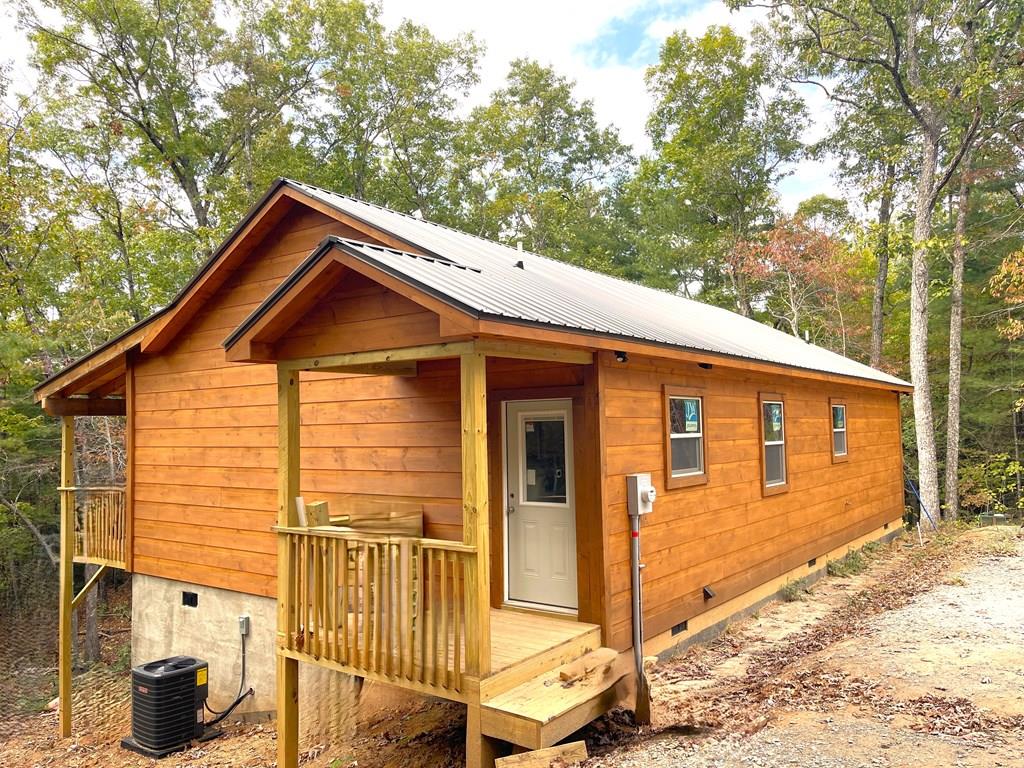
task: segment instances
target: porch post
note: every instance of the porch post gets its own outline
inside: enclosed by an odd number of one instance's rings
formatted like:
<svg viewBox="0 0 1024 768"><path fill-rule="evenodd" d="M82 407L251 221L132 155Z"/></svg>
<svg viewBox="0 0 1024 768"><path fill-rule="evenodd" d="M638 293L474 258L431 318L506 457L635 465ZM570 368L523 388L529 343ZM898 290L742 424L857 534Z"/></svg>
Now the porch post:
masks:
<svg viewBox="0 0 1024 768"><path fill-rule="evenodd" d="M490 561L486 401L486 356L478 351L460 355L462 443L462 487L464 543L476 548L474 566L466 575L467 624L466 633L466 659L469 674L484 678L490 671Z"/></svg>
<svg viewBox="0 0 1024 768"><path fill-rule="evenodd" d="M277 764L279 768L296 768L298 761L298 660L282 656L281 649L287 646L290 617L296 608L292 604L296 573L291 560L288 534L278 533L277 622L277 643L278 647L276 688L277 708ZM278 385L279 501L278 526L293 526L297 524L295 500L299 493L299 444L300 426L299 371L278 366Z"/></svg>
<svg viewBox="0 0 1024 768"><path fill-rule="evenodd" d="M60 600L59 613L59 718L61 738L70 737L72 720L71 699L72 666L73 662L72 633L73 566L75 542L74 491L60 490L60 511L61 515L59 589ZM74 445L75 439L74 416L64 415L61 419L61 470L60 475L61 489L75 486L74 465Z"/></svg>

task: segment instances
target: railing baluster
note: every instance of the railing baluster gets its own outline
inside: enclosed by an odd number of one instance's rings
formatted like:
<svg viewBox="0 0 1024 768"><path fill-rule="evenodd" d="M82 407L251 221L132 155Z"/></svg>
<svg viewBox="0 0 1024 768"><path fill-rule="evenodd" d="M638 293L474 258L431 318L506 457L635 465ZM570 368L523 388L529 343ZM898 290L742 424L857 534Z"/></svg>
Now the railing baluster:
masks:
<svg viewBox="0 0 1024 768"><path fill-rule="evenodd" d="M440 621L441 625L440 632L442 649L441 654L441 663L438 670L440 678L438 683L446 688L448 684L447 672L449 664L448 605L448 581L447 577L448 563L447 554L445 550L438 551L440 567L440 585L441 608Z"/></svg>
<svg viewBox="0 0 1024 768"><path fill-rule="evenodd" d="M370 544L365 542L362 544L361 575L363 593L360 597L363 610L363 619L362 654L361 663L365 669L369 669L371 658L370 650L371 646L371 626L370 605L372 589L370 587Z"/></svg>
<svg viewBox="0 0 1024 768"><path fill-rule="evenodd" d="M402 596L405 614L402 625L405 629L406 636L402 638L403 650L403 674L406 678L411 680L413 676L413 630L414 624L413 601L413 593L414 587L413 582L412 555L413 545L407 541L403 541L401 545L401 556L403 575L402 583L404 592Z"/></svg>
<svg viewBox="0 0 1024 768"><path fill-rule="evenodd" d="M361 675L396 681L403 680L442 690L461 692L469 658L467 601L465 575L477 554L462 544L402 537L342 535L286 528L280 532L288 537L286 550L296 572L293 598L294 612L288 619L285 647L316 659L331 660ZM107 507L111 527L116 535L118 506L116 496L110 495ZM84 517L84 525L102 530L107 526L103 516Z"/></svg>
<svg viewBox="0 0 1024 768"><path fill-rule="evenodd" d="M390 605L390 577L389 556L390 546L386 542L379 545L379 564L378 573L380 577L379 621L380 631L377 646L379 656L379 671L387 677L389 673L390 639L388 617Z"/></svg>

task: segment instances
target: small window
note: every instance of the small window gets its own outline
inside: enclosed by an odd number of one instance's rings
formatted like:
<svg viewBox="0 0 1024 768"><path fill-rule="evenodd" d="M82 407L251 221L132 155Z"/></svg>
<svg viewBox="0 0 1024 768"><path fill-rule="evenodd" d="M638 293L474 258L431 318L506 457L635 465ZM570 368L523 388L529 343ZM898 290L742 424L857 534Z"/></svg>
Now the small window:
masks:
<svg viewBox="0 0 1024 768"><path fill-rule="evenodd" d="M830 400L832 450L833 462L845 461L848 457L847 412L846 404L840 401Z"/></svg>
<svg viewBox="0 0 1024 768"><path fill-rule="evenodd" d="M785 405L782 395L774 394L761 394L760 399L761 412L760 416L762 439L762 465L764 494L768 495L786 490L788 486L788 472L786 456Z"/></svg>
<svg viewBox="0 0 1024 768"><path fill-rule="evenodd" d="M665 386L665 422L666 488L677 488L707 482L704 430L704 406L703 397L699 391Z"/></svg>

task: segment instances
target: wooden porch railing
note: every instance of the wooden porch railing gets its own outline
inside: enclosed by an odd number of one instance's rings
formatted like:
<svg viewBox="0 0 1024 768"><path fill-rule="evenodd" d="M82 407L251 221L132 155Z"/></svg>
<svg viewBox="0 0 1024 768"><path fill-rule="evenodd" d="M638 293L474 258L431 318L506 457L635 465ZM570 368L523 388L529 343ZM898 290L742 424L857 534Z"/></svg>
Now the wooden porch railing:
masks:
<svg viewBox="0 0 1024 768"><path fill-rule="evenodd" d="M126 556L127 526L124 487L62 487L60 491L68 508L74 510L75 530L74 543L74 561L120 568L125 568Z"/></svg>
<svg viewBox="0 0 1024 768"><path fill-rule="evenodd" d="M284 646L287 651L338 664L351 674L378 679L458 699L464 694L464 675L476 673L472 655L478 644L466 635L469 606L465 589L467 569L475 567L476 550L462 543L443 540L374 535L321 528L281 528L279 534L286 537L288 557L296 577Z"/></svg>

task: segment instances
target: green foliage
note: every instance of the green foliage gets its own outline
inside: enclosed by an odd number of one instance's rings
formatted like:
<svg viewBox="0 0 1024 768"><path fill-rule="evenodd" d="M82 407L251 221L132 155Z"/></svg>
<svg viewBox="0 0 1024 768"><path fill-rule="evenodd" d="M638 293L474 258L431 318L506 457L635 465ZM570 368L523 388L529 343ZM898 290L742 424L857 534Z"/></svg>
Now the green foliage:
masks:
<svg viewBox="0 0 1024 768"><path fill-rule="evenodd" d="M795 602L804 600L808 592L808 585L806 579L788 580L780 591L780 596L784 602Z"/></svg>
<svg viewBox="0 0 1024 768"><path fill-rule="evenodd" d="M650 264L662 286L692 292L704 300L753 314L751 295L743 275L730 268L727 256L734 244L771 224L776 215L775 185L786 175L785 164L796 159L803 149L799 137L806 120L805 105L772 67L771 59L760 50L749 51L743 39L728 27L713 26L699 39L680 31L670 36L662 48L659 62L648 70L647 83L656 103L647 124L655 152L642 160L630 191L639 214L637 247L641 260Z"/></svg>
<svg viewBox="0 0 1024 768"><path fill-rule="evenodd" d="M829 576L838 577L848 577L860 574L867 568L867 560L861 550L852 549L845 556L839 559L829 561L827 565L827 572Z"/></svg>
<svg viewBox="0 0 1024 768"><path fill-rule="evenodd" d="M994 454L982 462L966 464L960 467L959 482L962 506L973 513L1004 513L1010 510L1024 510L1024 496L1021 483L1024 472L1021 462L1012 459L1006 454Z"/></svg>
<svg viewBox="0 0 1024 768"><path fill-rule="evenodd" d="M610 216L617 184L629 170L633 159L613 128L599 126L591 101L578 101L573 94L573 83L537 62L523 59L512 62L505 87L493 93L489 103L472 111L460 141L459 183L464 202L459 217L467 230L509 242L522 242L524 248L591 268L612 271L621 246Z"/></svg>

